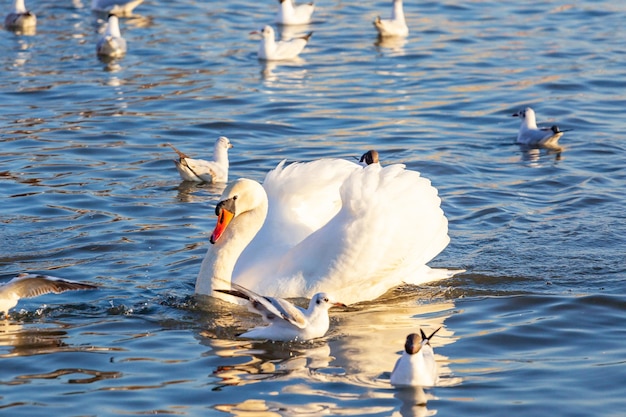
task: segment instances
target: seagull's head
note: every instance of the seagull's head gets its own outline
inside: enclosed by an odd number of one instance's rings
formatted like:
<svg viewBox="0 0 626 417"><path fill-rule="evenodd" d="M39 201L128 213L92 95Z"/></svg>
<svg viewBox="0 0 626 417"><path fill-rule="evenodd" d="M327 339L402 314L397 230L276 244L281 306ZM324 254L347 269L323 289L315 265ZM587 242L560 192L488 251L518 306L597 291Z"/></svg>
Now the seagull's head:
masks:
<svg viewBox="0 0 626 417"><path fill-rule="evenodd" d="M317 308L322 308L327 310L333 307L346 307L346 305L340 302L335 301L333 297L326 293L316 293L311 300L311 304Z"/></svg>
<svg viewBox="0 0 626 417"><path fill-rule="evenodd" d="M529 107L525 107L527 108L521 110L517 112L512 115L514 117L518 117L523 120L529 118L535 118L535 114L533 109Z"/></svg>
<svg viewBox="0 0 626 417"><path fill-rule="evenodd" d="M228 138L224 136L220 136L217 140L216 144L217 146L222 148L229 149L233 147L233 146Z"/></svg>
<svg viewBox="0 0 626 417"><path fill-rule="evenodd" d="M260 30L256 30L249 33L251 35L261 35L261 37L265 39L269 38L273 39L275 37L275 33L272 27L268 25L266 25Z"/></svg>

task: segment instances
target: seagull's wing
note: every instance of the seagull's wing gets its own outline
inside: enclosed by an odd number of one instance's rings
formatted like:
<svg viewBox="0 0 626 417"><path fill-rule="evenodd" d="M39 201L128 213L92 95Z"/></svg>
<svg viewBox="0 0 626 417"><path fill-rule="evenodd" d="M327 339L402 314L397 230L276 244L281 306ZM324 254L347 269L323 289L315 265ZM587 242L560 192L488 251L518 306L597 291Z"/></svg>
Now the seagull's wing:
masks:
<svg viewBox="0 0 626 417"><path fill-rule="evenodd" d="M303 50L307 44L311 34L300 38L296 38L286 41L281 41L277 42L275 54L277 59L290 59L294 58L300 54Z"/></svg>
<svg viewBox="0 0 626 417"><path fill-rule="evenodd" d="M306 328L307 321L302 310L291 303L283 299L263 296L256 293L238 284L232 283L231 290L216 290L216 291L228 294L248 300L250 310L262 316L266 322L273 323L277 320L283 320L299 328Z"/></svg>
<svg viewBox="0 0 626 417"><path fill-rule="evenodd" d="M71 290L81 290L96 289L97 287L93 285L63 279L45 275L27 274L23 274L8 282L8 283L0 288L0 296L11 293L14 293L21 298L29 298L51 293L60 293Z"/></svg>
<svg viewBox="0 0 626 417"><path fill-rule="evenodd" d="M219 179L222 170L221 170L216 162L199 159L185 158L186 159L181 159L181 163L187 166L193 173L204 181L209 182L215 181Z"/></svg>

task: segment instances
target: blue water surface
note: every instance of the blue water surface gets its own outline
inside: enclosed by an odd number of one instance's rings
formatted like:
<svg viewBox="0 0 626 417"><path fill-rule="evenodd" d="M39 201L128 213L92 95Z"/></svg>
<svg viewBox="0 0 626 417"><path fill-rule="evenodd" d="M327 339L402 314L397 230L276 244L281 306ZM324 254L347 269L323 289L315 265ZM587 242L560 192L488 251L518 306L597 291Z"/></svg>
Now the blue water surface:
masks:
<svg viewBox="0 0 626 417"><path fill-rule="evenodd" d="M1 32L0 79L0 281L5 282L23 271L42 273L100 285L101 289L24 299L0 325L0 413L18 417L40 415L345 415L622 416L624 411L626 276L624 264L626 241L626 146L624 142L626 4L611 1L455 2L408 2L404 6L411 33L405 41L378 41L372 20L390 15L391 1L360 2L316 1L315 22L282 34L314 33L299 61L263 64L255 58L259 40L248 33L274 21L276 1L182 2L144 1L134 17L120 20L129 51L122 60L106 63L97 59L94 48L102 22L90 10L90 1L71 1L26 1L39 20L35 36ZM430 179L440 194L449 225L450 245L429 265L467 270L449 279L419 286L401 286L378 300L331 311L331 329L326 338L305 343L250 342L236 335L260 322L243 307L206 303L193 296L195 278L215 223L214 208L224 186L181 183L168 142L192 156L209 158L216 138L222 134L232 140L230 179L245 177L260 181L280 160L305 161L325 157L354 158L370 148L379 150L382 164L401 163ZM433 341L440 371L440 383L430 390L395 390L388 378L408 333L444 325ZM562 152L522 149L514 144L520 121L510 115L527 106L534 107L540 125L572 129L561 138Z"/></svg>

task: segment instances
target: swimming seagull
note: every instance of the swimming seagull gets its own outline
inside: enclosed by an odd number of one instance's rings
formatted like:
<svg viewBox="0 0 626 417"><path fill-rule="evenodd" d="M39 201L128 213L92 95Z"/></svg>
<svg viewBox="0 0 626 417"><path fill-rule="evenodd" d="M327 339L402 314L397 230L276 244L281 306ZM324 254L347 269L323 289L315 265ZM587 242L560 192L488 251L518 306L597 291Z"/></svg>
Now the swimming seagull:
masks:
<svg viewBox="0 0 626 417"><path fill-rule="evenodd" d="M437 381L437 366L435 361L433 349L430 345L430 339L442 328L440 327L434 331L427 337L421 328L419 334L413 333L408 335L404 346L405 350L394 366L390 379L390 383L394 386L398 387L415 386L434 386Z"/></svg>
<svg viewBox="0 0 626 417"><path fill-rule="evenodd" d="M119 24L119 20L117 16L110 13L104 33L99 39L96 46L97 55L102 57L117 58L124 56L127 50L126 40L121 35Z"/></svg>
<svg viewBox="0 0 626 417"><path fill-rule="evenodd" d="M402 0L393 0L392 8L391 19L381 19L379 15L373 22L381 37L407 37L409 33L408 25L407 27L403 10L403 4Z"/></svg>
<svg viewBox="0 0 626 417"><path fill-rule="evenodd" d="M93 285L67 280L47 275L31 274L23 273L14 278L10 281L0 286L0 312L8 313L11 308L15 307L21 298L31 298L50 293L60 293L72 290L85 290L99 288Z"/></svg>
<svg viewBox="0 0 626 417"><path fill-rule="evenodd" d="M315 8L314 3L301 4L296 6L293 0L278 0L280 4L279 6L279 10L276 16L275 23L285 25L302 25L310 23L312 14L313 14Z"/></svg>
<svg viewBox="0 0 626 417"><path fill-rule="evenodd" d="M517 138L517 143L529 146L538 146L555 149L560 148L558 145L558 141L566 130L561 130L555 125L548 128L538 128L536 122L536 118L534 110L527 106L525 109L515 113L511 116L520 117L521 122Z"/></svg>
<svg viewBox="0 0 626 417"><path fill-rule="evenodd" d="M216 140L214 148L213 160L209 161L200 159L194 159L190 158L170 144L167 144L178 154L179 159L174 161L181 177L184 181L203 182L228 182L228 176L229 165L228 154L228 149L233 147L228 138L223 135Z"/></svg>
<svg viewBox="0 0 626 417"><path fill-rule="evenodd" d="M91 8L93 12L100 13L114 14L120 17L128 17L133 15L133 11L137 6L143 2L143 0L92 0Z"/></svg>
<svg viewBox="0 0 626 417"><path fill-rule="evenodd" d="M373 164L378 164L379 162L379 155L377 151L375 150L369 150L361 156L359 162L365 166Z"/></svg>
<svg viewBox="0 0 626 417"><path fill-rule="evenodd" d="M281 60L288 60L296 58L302 51L305 47L313 33L311 32L302 37L295 38L285 41L275 41L275 33L272 27L267 25L263 28L261 32L257 31L250 32L253 34L261 34L262 37L258 51L258 58L262 60L274 61Z"/></svg>
<svg viewBox="0 0 626 417"><path fill-rule="evenodd" d="M266 339L276 341L304 341L325 336L329 328L329 321L328 310L334 306L346 306L342 303L336 302L327 293L317 293L311 298L308 309L304 309L291 303L286 299L262 296L235 283L231 283L231 290L216 289L216 291L248 300L248 310L262 316L264 321L270 325L256 327L240 335L240 337L254 339Z"/></svg>
<svg viewBox="0 0 626 417"><path fill-rule="evenodd" d="M13 30L29 30L31 31L35 29L37 20L35 14L26 9L24 0L14 0L13 11L5 17L4 25L6 29Z"/></svg>

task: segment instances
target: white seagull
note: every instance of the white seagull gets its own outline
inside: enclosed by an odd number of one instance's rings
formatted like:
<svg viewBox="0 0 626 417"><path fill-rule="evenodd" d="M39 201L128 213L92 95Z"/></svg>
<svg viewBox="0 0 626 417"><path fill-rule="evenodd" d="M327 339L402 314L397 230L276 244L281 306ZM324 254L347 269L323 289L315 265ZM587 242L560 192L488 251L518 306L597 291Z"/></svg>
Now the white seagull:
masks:
<svg viewBox="0 0 626 417"><path fill-rule="evenodd" d="M133 15L133 12L136 7L144 1L142 0L92 0L91 8L93 12L100 13L114 14L120 17L128 17Z"/></svg>
<svg viewBox="0 0 626 417"><path fill-rule="evenodd" d="M258 51L258 58L262 60L273 61L290 60L295 58L303 51L313 33L311 32L304 36L284 41L275 41L275 33L272 27L267 25L260 31L252 31L251 34L261 34L262 37Z"/></svg>
<svg viewBox="0 0 626 417"><path fill-rule="evenodd" d="M428 338L420 328L420 334L413 333L408 335L404 346L405 350L397 361L391 374L390 381L391 385L398 387L416 386L427 387L434 386L438 380L437 369L437 365L434 357L434 353L429 341L441 327L433 331Z"/></svg>
<svg viewBox="0 0 626 417"><path fill-rule="evenodd" d="M321 159L306 163L295 163L285 166L284 161L266 175L263 185L253 180L242 178L230 183L224 191L215 209L218 219L196 281L195 293L219 297L212 289L222 287L221 282L233 282L268 296L287 298L312 296L323 291L340 295L346 304L378 298L388 290L404 283L420 284L451 276L451 270L429 269L426 264L449 244L446 218L440 207L441 201L429 180L400 164L387 165L373 164L364 167L358 163L340 159Z"/></svg>
<svg viewBox="0 0 626 417"><path fill-rule="evenodd" d="M521 118L521 122L517 138L517 143L529 146L538 146L555 149L559 149L558 142L565 131L560 130L558 126L554 125L548 128L538 128L537 126L535 113L533 109L527 106L525 109L515 113L512 116Z"/></svg>
<svg viewBox="0 0 626 417"><path fill-rule="evenodd" d="M315 8L314 3L301 4L296 6L293 0L279 0L279 10L276 16L275 23L283 25L303 25L311 22L311 17Z"/></svg>
<svg viewBox="0 0 626 417"><path fill-rule="evenodd" d="M127 50L126 40L122 37L119 26L119 20L116 15L110 14L108 19L104 34L98 39L96 47L97 55L102 57L117 58L124 56Z"/></svg>
<svg viewBox="0 0 626 417"><path fill-rule="evenodd" d="M280 298L262 296L238 284L231 284L231 290L221 289L216 289L216 291L248 300L248 310L261 316L268 326L259 326L240 335L240 337L254 339L264 339L276 341L305 341L325 336L330 324L328 310L334 306L346 306L342 303L336 302L327 293L317 293L311 298L308 309L304 309Z"/></svg>
<svg viewBox="0 0 626 417"><path fill-rule="evenodd" d="M14 0L13 11L5 17L4 26L10 30L35 30L37 21L36 15L26 9L24 0Z"/></svg>
<svg viewBox="0 0 626 417"><path fill-rule="evenodd" d="M405 37L409 35L409 30L405 20L403 9L403 4L402 0L393 0L391 18L389 19L381 19L379 15L374 21L374 25L377 29L381 37Z"/></svg>
<svg viewBox="0 0 626 417"><path fill-rule="evenodd" d="M228 150L233 146L227 137L221 136L215 141L213 156L213 160L209 161L200 159L193 159L181 152L172 145L168 144L178 155L179 159L174 161L177 169L183 181L203 182L227 182L229 169Z"/></svg>
<svg viewBox="0 0 626 417"><path fill-rule="evenodd" d="M24 273L19 275L8 282L0 286L0 313L5 312L7 315L9 310L17 305L18 301L22 298L31 298L50 293L60 293L71 290L85 290L99 288L93 285L72 281L46 275L32 274L28 274Z"/></svg>

